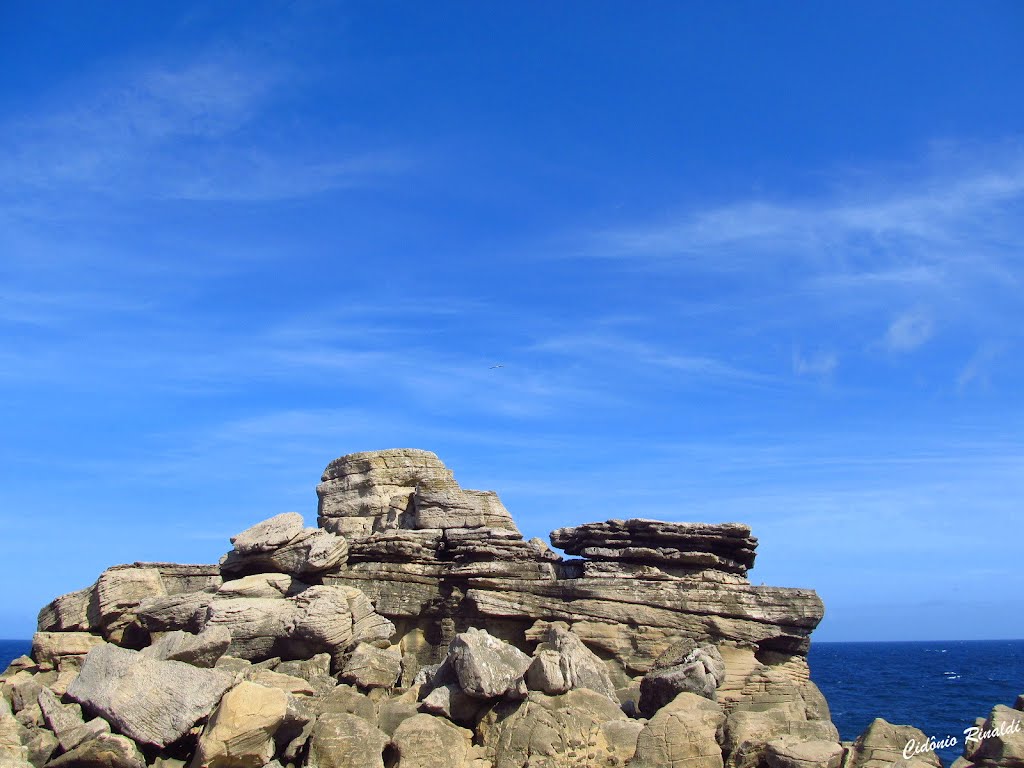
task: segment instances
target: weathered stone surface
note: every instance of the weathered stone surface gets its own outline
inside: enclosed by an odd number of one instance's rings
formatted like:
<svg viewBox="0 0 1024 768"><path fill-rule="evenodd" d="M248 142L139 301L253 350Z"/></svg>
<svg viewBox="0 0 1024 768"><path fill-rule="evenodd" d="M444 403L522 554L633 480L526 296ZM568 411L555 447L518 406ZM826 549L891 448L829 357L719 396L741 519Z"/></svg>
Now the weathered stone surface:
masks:
<svg viewBox="0 0 1024 768"><path fill-rule="evenodd" d="M123 628L143 599L168 595L157 567L117 566L104 571L98 579L90 597L88 613L90 628L102 632L106 638L114 637L117 630Z"/></svg>
<svg viewBox="0 0 1024 768"><path fill-rule="evenodd" d="M489 634L486 630L471 629L454 637L449 649L449 659L461 690L471 696L482 698L494 698L515 692L523 693L525 689L524 675L532 660L515 647Z"/></svg>
<svg viewBox="0 0 1024 768"><path fill-rule="evenodd" d="M364 719L352 714L328 712L320 716L312 728L309 743L308 768L383 768L382 752L389 741L388 736Z"/></svg>
<svg viewBox="0 0 1024 768"><path fill-rule="evenodd" d="M21 741L28 751L28 762L37 768L41 768L47 764L50 759L60 746L56 736L44 728L32 728L22 732ZM4 765L3 758L0 756L0 766ZM109 734L109 725L105 731ZM96 721L104 722L97 717ZM100 729L94 729L98 734Z"/></svg>
<svg viewBox="0 0 1024 768"><path fill-rule="evenodd" d="M316 585L288 598L217 598L210 602L208 626L222 626L231 632L232 641L228 651L230 655L251 660L260 660L279 655L295 659L303 659L325 651L337 658L353 642L385 643L395 630L392 623L378 614L364 594L353 587Z"/></svg>
<svg viewBox="0 0 1024 768"><path fill-rule="evenodd" d="M159 660L181 661L198 667L213 668L217 661L226 651L231 643L231 631L224 626L212 625L197 634L180 631L169 632L150 646L142 650L142 655Z"/></svg>
<svg viewBox="0 0 1024 768"><path fill-rule="evenodd" d="M661 708L654 717L650 719L638 736L635 755L629 763L630 768L723 768L722 750L717 741L726 717L717 703L692 693L681 693L670 703Z"/></svg>
<svg viewBox="0 0 1024 768"><path fill-rule="evenodd" d="M766 744L765 761L769 768L840 768L845 751L841 744L832 741L816 740L805 741L797 737L788 735L774 738Z"/></svg>
<svg viewBox="0 0 1024 768"><path fill-rule="evenodd" d="M432 687L420 704L420 711L442 716L460 725L473 726L485 706L485 702L479 698L470 695L462 690L457 682L443 682Z"/></svg>
<svg viewBox="0 0 1024 768"><path fill-rule="evenodd" d="M544 641L538 647L527 673L527 686L553 696L577 688L588 688L609 697L613 701L617 701L616 689L611 680L606 666L563 622L550 625Z"/></svg>
<svg viewBox="0 0 1024 768"><path fill-rule="evenodd" d="M925 734L915 727L903 725L893 725L881 718L876 718L858 738L854 744L846 764L852 768L890 768L894 765L910 768L914 766L941 768L941 760L933 752L921 754L909 761L903 757L903 750L908 742L912 740L921 745L927 741Z"/></svg>
<svg viewBox="0 0 1024 768"><path fill-rule="evenodd" d="M248 673L247 677L249 681L265 687L278 689L289 694L307 696L314 695L315 690L309 682L305 679L265 669L256 669Z"/></svg>
<svg viewBox="0 0 1024 768"><path fill-rule="evenodd" d="M63 705L52 692L44 688L39 693L38 702L47 727L54 733L63 752L69 751L85 741L110 732L109 724L100 718L96 718L87 723L83 718L79 705Z"/></svg>
<svg viewBox="0 0 1024 768"><path fill-rule="evenodd" d="M348 554L348 543L345 538L325 530L310 528L302 530L282 546L268 550L253 550L243 553L233 549L220 562L222 572L226 574L239 574L265 572L277 572L301 576L314 575L345 564Z"/></svg>
<svg viewBox="0 0 1024 768"><path fill-rule="evenodd" d="M754 768L764 763L768 743L782 736L793 736L799 741L812 740L838 742L838 733L831 721L807 721L801 701L794 700L789 702L759 706L755 709L736 709L728 715L724 733L723 748L728 753L727 768Z"/></svg>
<svg viewBox="0 0 1024 768"><path fill-rule="evenodd" d="M316 654L309 659L284 661L277 666L275 671L284 674L302 678L311 683L330 675L331 665L331 656L327 653Z"/></svg>
<svg viewBox="0 0 1024 768"><path fill-rule="evenodd" d="M322 699L316 702L315 708L316 714L352 714L365 720L370 724L377 725L376 709L372 700L352 686L342 684L333 689Z"/></svg>
<svg viewBox="0 0 1024 768"><path fill-rule="evenodd" d="M495 768L542 768L546 766L561 768L593 768L622 765L634 752L639 724L629 725L620 709L605 696L588 689L576 689L559 696L550 696L531 691L525 700L499 702L483 717L477 730L480 741Z"/></svg>
<svg viewBox="0 0 1024 768"><path fill-rule="evenodd" d="M717 648L712 645L704 645L691 651L680 663L671 667L650 672L642 679L639 705L640 711L645 717L652 717L656 711L666 704L674 700L678 694L685 692L696 694L715 701L717 688L725 678L725 664Z"/></svg>
<svg viewBox="0 0 1024 768"><path fill-rule="evenodd" d="M753 564L757 542L746 525L734 523L716 525L700 523L675 523L642 519L608 521L558 529L551 534L552 544L570 554L583 556L593 560L618 560L647 564L691 568L695 570L712 569L744 575Z"/></svg>
<svg viewBox="0 0 1024 768"><path fill-rule="evenodd" d="M87 630L89 626L88 610L92 590L92 586L84 589L69 593L58 597L40 611L37 622L39 631L74 631Z"/></svg>
<svg viewBox="0 0 1024 768"><path fill-rule="evenodd" d="M139 743L164 746L180 738L199 720L209 714L233 681L230 677L214 670L200 669L181 662L152 660L133 651L107 644L93 649L87 656L79 674L68 690L68 696L105 719L120 732Z"/></svg>
<svg viewBox="0 0 1024 768"><path fill-rule="evenodd" d="M396 768L466 768L473 755L472 732L443 719L424 714L418 714L403 721L393 732L391 744L397 758Z"/></svg>
<svg viewBox="0 0 1024 768"><path fill-rule="evenodd" d="M1024 768L1024 719L1020 710L1002 705L996 705L980 727L982 731L969 734L973 741L969 742L965 738L965 748L971 748L971 760L977 765L996 768ZM980 740L973 742L974 737Z"/></svg>
<svg viewBox="0 0 1024 768"><path fill-rule="evenodd" d="M418 691L414 690L395 698L388 698L381 701L377 709L377 724L379 728L389 735L393 735L399 725L406 720L418 714L419 708L417 697Z"/></svg>
<svg viewBox="0 0 1024 768"><path fill-rule="evenodd" d="M418 529L475 528L502 529L518 531L510 515L495 492L454 489L440 490L422 489L414 495L415 504L414 527Z"/></svg>
<svg viewBox="0 0 1024 768"><path fill-rule="evenodd" d="M146 763L136 746L131 740L123 736L107 734L85 742L74 749L52 760L47 764L47 768L145 768Z"/></svg>
<svg viewBox="0 0 1024 768"><path fill-rule="evenodd" d="M269 688L250 682L242 682L226 693L214 711L199 740L197 751L191 764L193 768L259 768L272 760L275 750L274 736L286 719L288 712L288 695L278 688Z"/></svg>
<svg viewBox="0 0 1024 768"><path fill-rule="evenodd" d="M224 582L217 590L217 596L224 598L279 598L291 596L300 592L309 586L287 574L281 573L259 573Z"/></svg>
<svg viewBox="0 0 1024 768"><path fill-rule="evenodd" d="M272 551L281 547L288 543L303 532L305 524L301 514L294 512L286 512L272 517L254 525L230 539L235 551L241 554L248 554Z"/></svg>
<svg viewBox="0 0 1024 768"><path fill-rule="evenodd" d="M494 493L466 491L459 487L450 471L433 453L410 448L347 455L333 461L327 467L317 488L319 500L319 525L355 541L379 531L400 528L438 529L482 527L515 529L515 525Z"/></svg>
<svg viewBox="0 0 1024 768"><path fill-rule="evenodd" d="M215 594L209 592L200 591L143 599L134 612L143 629L151 633L174 631L183 631L198 633L205 625L210 604Z"/></svg>
<svg viewBox="0 0 1024 768"><path fill-rule="evenodd" d="M364 688L394 688L401 673L401 656L397 652L387 649L381 649L366 643L359 643L352 652L342 671L341 679Z"/></svg>
<svg viewBox="0 0 1024 768"><path fill-rule="evenodd" d="M32 765L29 761L29 749L21 743L19 726L13 714L7 699L0 695L0 768L28 768Z"/></svg>
<svg viewBox="0 0 1024 768"><path fill-rule="evenodd" d="M61 657L72 656L84 656L94 647L104 642L103 637L84 632L36 632L33 637L32 648L32 656L37 663L57 666Z"/></svg>

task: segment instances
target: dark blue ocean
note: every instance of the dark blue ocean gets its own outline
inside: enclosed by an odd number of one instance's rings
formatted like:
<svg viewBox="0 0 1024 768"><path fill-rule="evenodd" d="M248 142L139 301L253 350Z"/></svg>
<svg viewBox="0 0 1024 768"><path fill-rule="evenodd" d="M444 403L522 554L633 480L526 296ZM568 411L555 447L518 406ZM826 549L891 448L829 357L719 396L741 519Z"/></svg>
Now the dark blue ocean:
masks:
<svg viewBox="0 0 1024 768"><path fill-rule="evenodd" d="M813 643L809 656L812 678L824 693L830 705L833 719L843 740L854 740L876 716L895 724L910 724L939 740L956 735L961 746L938 752L947 765L961 753L964 731L978 716L986 716L996 703L1012 706L1018 694L1024 693L1024 641L936 641L917 642ZM30 651L30 641L0 640L0 670L4 669L11 660Z"/></svg>
<svg viewBox="0 0 1024 768"><path fill-rule="evenodd" d="M1024 693L1024 640L1012 641L961 641L822 643L813 642L808 656L812 679L828 699L833 719L843 740L854 740L876 716L892 723L913 725L938 741L952 735L958 739L958 747L937 751L947 765L962 753L964 729L972 725L975 718L987 716L995 704L1013 705L1018 694Z"/></svg>

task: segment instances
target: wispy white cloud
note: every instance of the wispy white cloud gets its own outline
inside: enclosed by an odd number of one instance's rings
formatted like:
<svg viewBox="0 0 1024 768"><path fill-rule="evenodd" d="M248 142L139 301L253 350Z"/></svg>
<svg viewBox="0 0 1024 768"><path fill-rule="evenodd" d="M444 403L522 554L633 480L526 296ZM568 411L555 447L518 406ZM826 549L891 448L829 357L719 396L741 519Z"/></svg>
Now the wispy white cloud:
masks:
<svg viewBox="0 0 1024 768"><path fill-rule="evenodd" d="M297 73L269 65L254 56L221 52L201 54L177 63L132 63L102 82L87 77L50 110L21 115L0 125L0 133L9 149L0 177L8 188L34 193L55 193L66 199L70 193L97 193L118 198L164 198L233 201L263 201L309 196L335 189L369 185L403 172L415 161L407 151L386 147L346 147L329 138L285 136L263 128L262 116L297 79Z"/></svg>
<svg viewBox="0 0 1024 768"><path fill-rule="evenodd" d="M833 375L839 364L839 358L835 353L821 351L806 356L798 349L793 351L792 361L793 372L799 376L827 377Z"/></svg>
<svg viewBox="0 0 1024 768"><path fill-rule="evenodd" d="M600 367L627 368L637 374L653 371L659 371L693 379L728 380L741 383L764 384L772 382L773 377L709 356L676 351L664 343L657 343L606 331L597 331L552 336L531 344L528 349L533 352L583 360Z"/></svg>
<svg viewBox="0 0 1024 768"><path fill-rule="evenodd" d="M921 309L905 311L894 318L887 329L883 342L886 348L894 352L905 352L914 350L924 344L932 337L934 330L933 318L925 311Z"/></svg>

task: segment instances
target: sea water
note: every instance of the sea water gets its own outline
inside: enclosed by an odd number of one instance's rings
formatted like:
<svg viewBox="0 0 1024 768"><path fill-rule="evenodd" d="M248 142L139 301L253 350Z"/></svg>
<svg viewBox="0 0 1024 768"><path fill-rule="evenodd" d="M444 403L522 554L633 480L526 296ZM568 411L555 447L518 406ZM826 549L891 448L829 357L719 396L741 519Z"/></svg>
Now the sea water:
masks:
<svg viewBox="0 0 1024 768"><path fill-rule="evenodd" d="M1012 705L1018 694L1024 693L1024 641L931 641L911 642L813 643L808 657L812 678L828 699L833 720L843 740L854 740L876 716L895 724L912 724L937 741L955 737L958 746L937 750L946 765L962 753L964 730L973 725L975 718L987 716L995 704ZM0 640L0 671L15 658L30 651L32 642L20 640Z"/></svg>
<svg viewBox="0 0 1024 768"><path fill-rule="evenodd" d="M938 742L955 736L957 745L936 751L946 765L963 753L964 729L974 725L975 718L987 716L995 704L1013 705L1018 694L1024 693L1024 640L1011 641L965 641L812 643L808 657L812 679L823 692L830 705L832 718L843 740L853 740L878 716L891 723L913 725Z"/></svg>

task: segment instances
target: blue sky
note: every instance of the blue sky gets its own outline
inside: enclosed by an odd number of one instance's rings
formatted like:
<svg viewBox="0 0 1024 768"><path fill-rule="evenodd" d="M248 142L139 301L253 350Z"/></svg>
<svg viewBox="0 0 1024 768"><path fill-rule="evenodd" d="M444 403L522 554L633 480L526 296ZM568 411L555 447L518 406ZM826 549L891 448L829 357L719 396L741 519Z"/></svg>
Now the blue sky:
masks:
<svg viewBox="0 0 1024 768"><path fill-rule="evenodd" d="M232 534L269 515L292 509L315 521L315 484L329 459L354 451L404 446L435 450L466 487L497 489L528 537L579 522L633 516L750 523L761 542L752 582L816 588L827 604L819 640L1024 638L1024 575L1019 567L1024 497L1024 252L1024 9L1017 3L176 3L4 3L0 11L0 143L0 398L0 520L4 533L0 636L28 637L38 608L55 595L88 585L106 565L137 560L215 561Z"/></svg>

